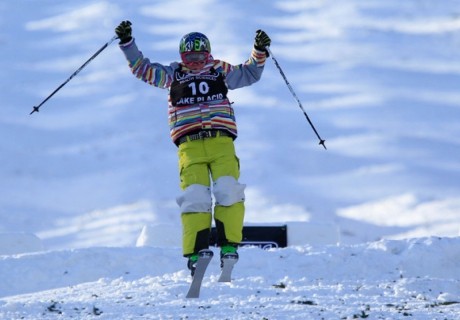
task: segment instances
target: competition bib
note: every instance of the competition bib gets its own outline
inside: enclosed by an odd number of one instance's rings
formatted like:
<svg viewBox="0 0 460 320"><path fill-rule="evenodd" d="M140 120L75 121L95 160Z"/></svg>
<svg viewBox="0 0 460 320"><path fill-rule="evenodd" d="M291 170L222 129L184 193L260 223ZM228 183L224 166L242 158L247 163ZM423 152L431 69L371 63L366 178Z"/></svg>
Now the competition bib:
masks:
<svg viewBox="0 0 460 320"><path fill-rule="evenodd" d="M188 74L178 70L175 71L173 81L170 88L170 97L173 106L183 106L200 103L205 103L213 101L225 99L228 89L224 81L224 77L221 73L217 73L212 67L209 74L195 75Z"/></svg>

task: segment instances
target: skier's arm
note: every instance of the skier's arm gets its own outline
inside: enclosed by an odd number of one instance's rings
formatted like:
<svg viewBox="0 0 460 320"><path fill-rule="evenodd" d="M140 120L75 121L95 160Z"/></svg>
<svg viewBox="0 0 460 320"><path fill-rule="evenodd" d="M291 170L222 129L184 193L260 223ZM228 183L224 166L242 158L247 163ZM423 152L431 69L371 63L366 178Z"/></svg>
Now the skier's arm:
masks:
<svg viewBox="0 0 460 320"><path fill-rule="evenodd" d="M226 76L227 85L229 89L235 89L243 87L248 86L258 81L261 77L263 71L266 58L266 54L264 51L260 51L254 48L251 53L250 58L243 64L238 65L234 66L230 66L229 70Z"/></svg>
<svg viewBox="0 0 460 320"><path fill-rule="evenodd" d="M261 30L257 30L253 49L250 58L243 64L232 67L227 74L226 81L229 89L234 89L250 85L258 81L261 77L266 59L268 57L268 53L265 48L271 45L271 40L265 32Z"/></svg>
<svg viewBox="0 0 460 320"><path fill-rule="evenodd" d="M134 38L128 42L119 45L129 63L132 73L139 79L151 85L161 88L169 88L173 78L172 78L174 67L173 65L167 66L157 63L151 63L149 59L144 57L141 51L137 47Z"/></svg>

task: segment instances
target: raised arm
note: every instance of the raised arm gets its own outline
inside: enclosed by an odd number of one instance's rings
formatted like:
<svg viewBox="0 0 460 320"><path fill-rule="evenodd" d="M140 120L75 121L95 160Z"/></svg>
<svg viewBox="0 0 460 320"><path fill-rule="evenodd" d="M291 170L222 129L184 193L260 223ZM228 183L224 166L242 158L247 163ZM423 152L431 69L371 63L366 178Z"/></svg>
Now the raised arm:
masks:
<svg viewBox="0 0 460 320"><path fill-rule="evenodd" d="M226 82L229 89L235 89L251 85L260 79L263 71L266 59L268 57L268 53L265 47L270 46L271 40L265 32L261 30L257 30L254 43L254 47L248 60L243 64L234 66L227 74Z"/></svg>
<svg viewBox="0 0 460 320"><path fill-rule="evenodd" d="M133 74L139 79L151 85L161 88L169 88L172 81L173 71L177 67L177 63L174 63L169 66L166 66L159 63L152 63L149 59L144 57L142 53L138 48L132 35L131 23L128 21L124 21L114 30L120 39L119 46L126 58Z"/></svg>

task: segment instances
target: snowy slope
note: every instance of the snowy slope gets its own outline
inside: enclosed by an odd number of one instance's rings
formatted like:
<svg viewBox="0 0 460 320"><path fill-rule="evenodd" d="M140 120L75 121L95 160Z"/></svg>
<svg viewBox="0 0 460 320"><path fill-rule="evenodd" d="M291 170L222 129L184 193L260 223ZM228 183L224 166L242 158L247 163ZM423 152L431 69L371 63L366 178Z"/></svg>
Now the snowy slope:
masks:
<svg viewBox="0 0 460 320"><path fill-rule="evenodd" d="M460 107L460 0L411 0L309 0L243 1L199 0L181 1L121 0L41 1L18 0L0 2L1 85L0 152L0 319L322 319L409 319L458 319L460 295L459 271L460 195ZM144 226L180 228L175 198L179 193L175 146L169 140L166 113L166 92L143 84L132 76L116 44L112 44L31 117L28 113L113 36L113 28L123 19L132 21L137 44L150 59L164 63L179 59L177 48L180 36L195 29L209 35L215 57L237 64L247 59L256 29L262 28L273 38L272 49L329 150L323 150L272 62L268 61L262 80L254 86L229 93L235 107L240 133L235 145L242 164L242 183L247 184L247 223L287 223L298 227L292 237L296 246L272 251L244 248L231 285L216 284L218 262L213 260L200 301L187 301L183 295L190 280L178 247L172 244L148 247L134 247ZM330 229L325 236L316 231L326 225Z"/></svg>
<svg viewBox="0 0 460 320"><path fill-rule="evenodd" d="M243 248L240 252L242 257L234 272L235 280L230 284L217 283L219 262L212 261L199 299L184 299L190 280L179 259L180 248L94 248L58 251L3 257L0 261L0 273L4 279L0 291L0 319L293 319L355 319L359 318L380 319L458 319L460 312L460 281L457 276L460 265L460 239L434 238L408 240L384 240L373 243L349 246L302 246L266 251L255 248Z"/></svg>

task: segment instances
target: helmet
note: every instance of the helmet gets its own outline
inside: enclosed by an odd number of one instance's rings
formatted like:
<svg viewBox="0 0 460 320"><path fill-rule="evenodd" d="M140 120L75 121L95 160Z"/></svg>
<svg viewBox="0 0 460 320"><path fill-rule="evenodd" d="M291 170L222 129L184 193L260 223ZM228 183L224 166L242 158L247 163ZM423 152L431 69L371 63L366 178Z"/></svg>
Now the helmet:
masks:
<svg viewBox="0 0 460 320"><path fill-rule="evenodd" d="M211 52L211 48L209 40L204 34L197 32L192 32L183 36L181 40L180 39L180 44L179 48L180 50L180 54L188 52L202 52L204 51L209 53Z"/></svg>

